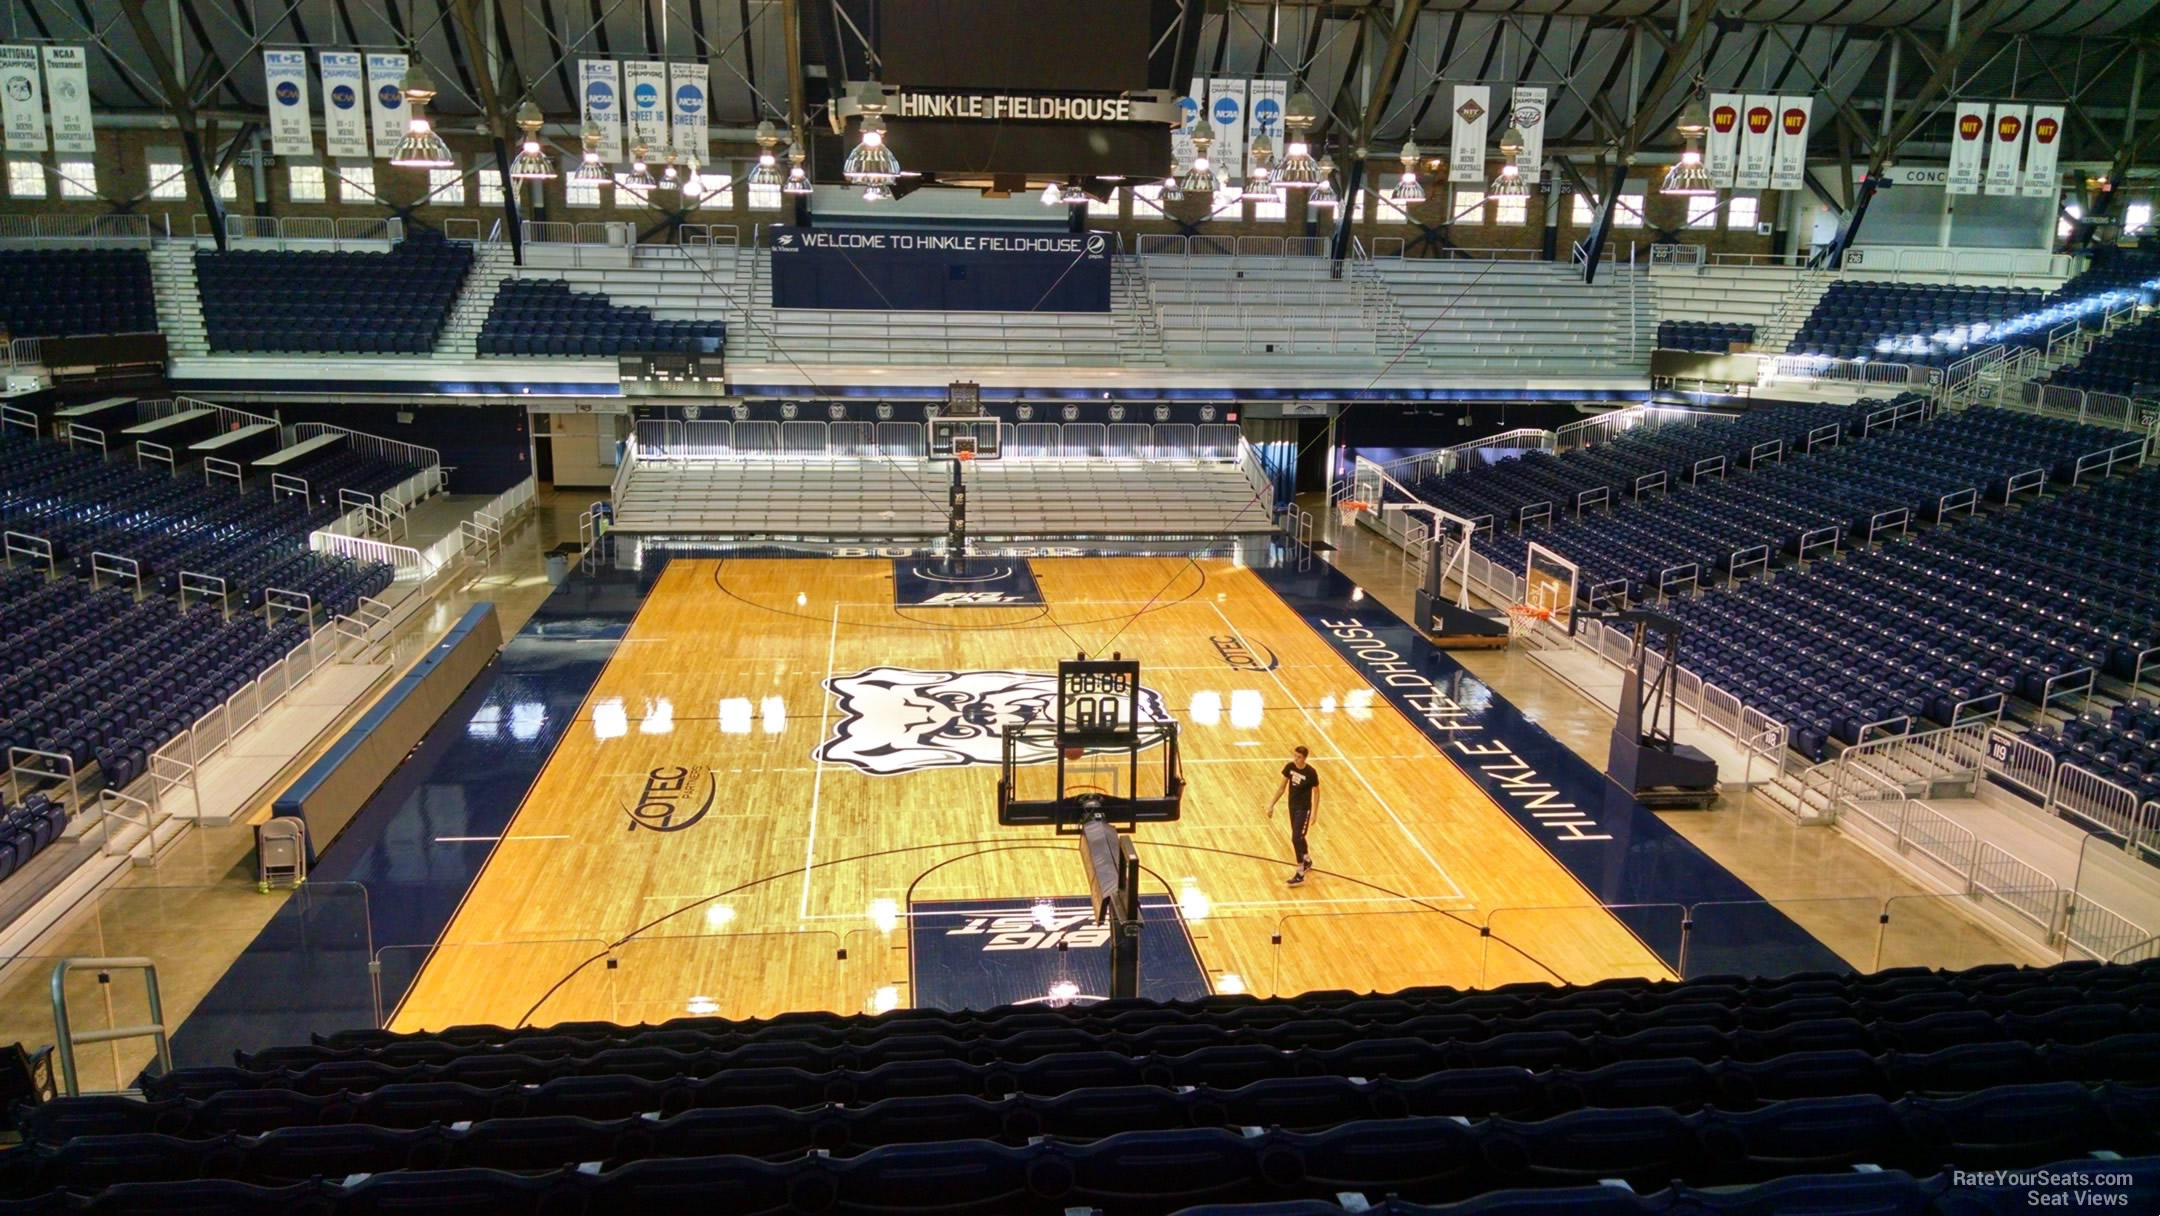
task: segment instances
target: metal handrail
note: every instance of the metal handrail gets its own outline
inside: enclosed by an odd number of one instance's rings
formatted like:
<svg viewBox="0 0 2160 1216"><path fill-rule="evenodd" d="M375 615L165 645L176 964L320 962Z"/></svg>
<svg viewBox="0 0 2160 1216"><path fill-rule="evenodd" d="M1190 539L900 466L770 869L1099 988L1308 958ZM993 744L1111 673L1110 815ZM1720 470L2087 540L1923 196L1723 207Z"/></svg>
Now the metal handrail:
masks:
<svg viewBox="0 0 2160 1216"><path fill-rule="evenodd" d="M65 958L56 963L51 974L50 987L63 1094L72 1098L81 1094L74 1052L77 1043L90 1044L146 1037L154 1039L160 1072L169 1073L173 1069L168 1030L164 1018L154 962L145 956ZM124 1026L74 1033L69 1023L65 987L67 976L74 970L97 970L101 983L110 983L106 972L117 970L138 970L144 973L150 1022L139 1026Z"/></svg>

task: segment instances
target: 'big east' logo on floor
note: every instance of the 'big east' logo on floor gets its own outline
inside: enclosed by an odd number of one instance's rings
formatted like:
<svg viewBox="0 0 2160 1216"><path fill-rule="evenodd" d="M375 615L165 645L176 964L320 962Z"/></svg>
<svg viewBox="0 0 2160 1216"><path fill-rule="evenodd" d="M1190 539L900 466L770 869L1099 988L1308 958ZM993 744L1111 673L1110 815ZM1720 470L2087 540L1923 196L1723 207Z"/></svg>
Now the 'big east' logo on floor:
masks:
<svg viewBox="0 0 2160 1216"><path fill-rule="evenodd" d="M816 750L818 760L850 765L864 772L882 776L929 769L1002 764L1004 725L1055 721L1057 685L1055 674L1006 670L971 671L921 670L882 666L824 681L829 692L838 698L841 712L832 736ZM1164 722L1171 718L1160 692L1141 688L1141 716ZM1052 747L1027 745L1018 756L1019 763L1042 763L1052 758Z"/></svg>
<svg viewBox="0 0 2160 1216"><path fill-rule="evenodd" d="M1085 908L1065 909L1046 904L1029 913L1007 915L970 917L959 927L944 931L947 937L982 937L982 952L990 952L1043 949L1056 950L1061 944L1074 950L1107 946L1111 927L1095 925L1092 912Z"/></svg>

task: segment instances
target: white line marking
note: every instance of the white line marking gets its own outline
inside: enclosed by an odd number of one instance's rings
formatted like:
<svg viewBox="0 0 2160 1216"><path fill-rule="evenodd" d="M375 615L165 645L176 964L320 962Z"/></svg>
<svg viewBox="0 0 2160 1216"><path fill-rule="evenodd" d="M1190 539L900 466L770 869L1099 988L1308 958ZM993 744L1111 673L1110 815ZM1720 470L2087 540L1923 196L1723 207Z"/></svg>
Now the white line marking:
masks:
<svg viewBox="0 0 2160 1216"><path fill-rule="evenodd" d="M812 877L819 807L824 767L823 742L828 737L832 704L828 683L833 673L836 654L838 628L840 623L839 604L833 607L825 674L817 688L824 701L821 706L819 739L803 871L799 919L807 920Z"/></svg>
<svg viewBox="0 0 2160 1216"><path fill-rule="evenodd" d="M444 843L487 842L533 840L567 840L570 836L559 834L553 835L532 834L528 835L489 836L442 836L434 838L435 843Z"/></svg>
<svg viewBox="0 0 2160 1216"><path fill-rule="evenodd" d="M1370 783L1361 770L1342 750L1328 731L1310 710L1298 704L1298 711L1326 743L1334 754L1332 758L1341 761L1373 800L1396 825L1417 852L1432 866L1436 873L1457 890L1448 899L1470 901L1469 896L1440 864ZM1211 607L1239 642L1250 650L1251 644L1218 605L1210 603ZM1295 706L1296 700L1278 672L1270 672L1278 686Z"/></svg>

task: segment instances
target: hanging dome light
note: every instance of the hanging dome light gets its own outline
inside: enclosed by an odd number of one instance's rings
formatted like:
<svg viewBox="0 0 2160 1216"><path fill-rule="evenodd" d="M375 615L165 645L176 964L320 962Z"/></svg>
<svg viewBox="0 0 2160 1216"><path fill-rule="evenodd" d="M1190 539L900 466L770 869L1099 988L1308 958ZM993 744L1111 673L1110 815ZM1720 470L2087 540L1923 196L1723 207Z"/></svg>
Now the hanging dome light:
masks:
<svg viewBox="0 0 2160 1216"><path fill-rule="evenodd" d="M866 186L890 186L900 174L900 167L884 140L884 124L881 116L885 105L881 87L875 80L865 84L857 95L857 106L863 112L860 141L849 153L843 165L843 175L850 183Z"/></svg>
<svg viewBox="0 0 2160 1216"><path fill-rule="evenodd" d="M556 164L542 149L539 137L539 131L544 121L542 113L532 101L528 100L520 107L517 120L524 133L521 149L511 166L510 177L516 181L551 181L557 174Z"/></svg>
<svg viewBox="0 0 2160 1216"><path fill-rule="evenodd" d="M1194 153L1192 161L1179 185L1184 194L1201 194L1212 193L1216 186L1216 176L1207 152L1213 143L1212 125L1203 117L1196 124L1192 139Z"/></svg>
<svg viewBox="0 0 2160 1216"><path fill-rule="evenodd" d="M889 186L878 182L865 188L863 195L864 201L873 203L893 201L895 197Z"/></svg>
<svg viewBox="0 0 2160 1216"><path fill-rule="evenodd" d="M604 137L603 132L596 122L589 120L582 131L582 160L569 179L574 183L595 187L609 186L613 184L613 176L601 157L600 146Z"/></svg>
<svg viewBox="0 0 2160 1216"><path fill-rule="evenodd" d="M687 158L683 170L681 193L685 201L694 201L702 198L706 193L706 187L701 170L701 165L694 155Z"/></svg>
<svg viewBox="0 0 2160 1216"><path fill-rule="evenodd" d="M1323 155L1316 164L1316 179L1307 193L1306 204L1309 209L1334 211L1340 203L1332 180L1336 167L1329 156Z"/></svg>
<svg viewBox="0 0 2160 1216"><path fill-rule="evenodd" d="M665 191L679 190L680 184L680 176L676 153L671 149L666 156L664 167L656 188Z"/></svg>
<svg viewBox="0 0 2160 1216"><path fill-rule="evenodd" d="M620 183L624 187L636 190L649 191L655 189L656 184L648 168L647 160L649 153L649 147L641 142L633 146L630 170L623 177Z"/></svg>
<svg viewBox="0 0 2160 1216"><path fill-rule="evenodd" d="M1700 94L1691 96L1675 127L1685 140L1680 160L1668 170L1661 187L1663 194L1682 196L1715 196L1718 190L1703 161L1702 140L1709 128L1709 121Z"/></svg>
<svg viewBox="0 0 2160 1216"><path fill-rule="evenodd" d="M1519 160L1526 146L1526 139L1519 128L1512 124L1502 132L1499 147L1505 159L1501 169L1489 185L1489 193L1496 198L1512 198L1527 197L1531 192L1529 182L1523 175Z"/></svg>
<svg viewBox="0 0 2160 1216"><path fill-rule="evenodd" d="M769 120L760 122L756 127L755 138L759 151L756 166L746 175L745 184L752 190L780 188L783 182L774 150L779 141L776 129Z"/></svg>
<svg viewBox="0 0 2160 1216"><path fill-rule="evenodd" d="M1308 94L1301 91L1291 98L1285 113L1286 151L1275 173L1275 180L1280 187L1291 190L1306 190L1316 187L1320 178L1320 168L1311 153L1307 132L1315 120L1316 105Z"/></svg>
<svg viewBox="0 0 2160 1216"><path fill-rule="evenodd" d="M1085 191L1077 178L1067 180L1059 199L1061 204L1069 206L1086 205L1091 201L1090 197Z"/></svg>
<svg viewBox="0 0 2160 1216"><path fill-rule="evenodd" d="M790 163L786 181L782 188L783 194L799 196L812 194L812 186L805 169L806 154L798 139L791 139L787 152Z"/></svg>
<svg viewBox="0 0 2160 1216"><path fill-rule="evenodd" d="M1046 184L1040 196L1041 205L1048 207L1054 207L1059 205L1062 193L1057 182L1051 182Z"/></svg>
<svg viewBox="0 0 2160 1216"><path fill-rule="evenodd" d="M1264 133L1254 137L1251 144L1242 195L1244 201L1270 202L1276 199L1273 181L1273 143Z"/></svg>
<svg viewBox="0 0 2160 1216"><path fill-rule="evenodd" d="M425 113L426 104L436 95L435 84L416 57L402 79L399 88L409 107L409 119L406 133L400 140L390 162L394 166L410 168L428 168L453 167L456 162L445 142L433 131Z"/></svg>
<svg viewBox="0 0 2160 1216"><path fill-rule="evenodd" d="M1390 195L1391 202L1406 206L1424 202L1427 196L1417 176L1422 153L1413 140L1406 142L1399 154L1402 172Z"/></svg>

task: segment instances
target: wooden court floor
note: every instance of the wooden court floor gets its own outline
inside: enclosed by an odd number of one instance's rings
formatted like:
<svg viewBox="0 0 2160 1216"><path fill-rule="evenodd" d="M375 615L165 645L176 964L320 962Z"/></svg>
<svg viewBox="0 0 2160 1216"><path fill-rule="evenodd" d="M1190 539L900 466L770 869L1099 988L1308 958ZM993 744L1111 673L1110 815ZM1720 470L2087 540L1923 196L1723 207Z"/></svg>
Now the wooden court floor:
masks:
<svg viewBox="0 0 2160 1216"><path fill-rule="evenodd" d="M811 1008L852 1011L910 1004L907 909L926 900L1032 900L1087 893L1078 849L1044 829L999 829L994 816L996 723L1075 651L1125 653L1181 725L1187 794L1181 823L1143 826L1136 838L1153 889L1174 894L1211 987L1266 994L1671 974L1666 967L1253 574L1228 558L1108 557L1033 560L1045 607L895 608L890 560L677 558L665 570L399 1007L392 1025L405 1030L478 1022L659 1021L692 1013L744 1017ZM1305 744L1323 777L1311 880L1292 889L1286 817L1265 814L1292 746Z"/></svg>

